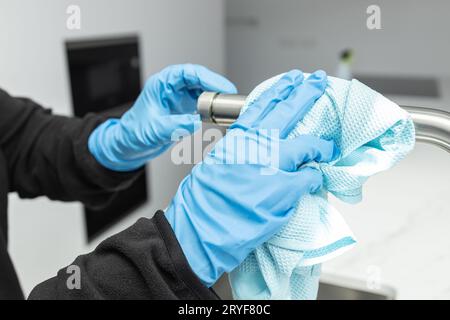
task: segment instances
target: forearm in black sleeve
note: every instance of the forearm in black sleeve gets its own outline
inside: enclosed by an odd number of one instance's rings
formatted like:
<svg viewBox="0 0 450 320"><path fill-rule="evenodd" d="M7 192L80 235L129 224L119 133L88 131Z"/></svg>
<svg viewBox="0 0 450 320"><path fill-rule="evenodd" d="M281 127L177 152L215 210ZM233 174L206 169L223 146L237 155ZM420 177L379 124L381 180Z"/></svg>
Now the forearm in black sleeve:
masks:
<svg viewBox="0 0 450 320"><path fill-rule="evenodd" d="M78 257L71 266L60 270L57 276L38 285L31 293L29 299L218 299L213 291L204 286L191 270L185 257L169 224L165 218L163 212L158 212L151 220L142 218L130 228L104 241L91 253ZM75 275L74 270L79 270L80 280L78 289L74 287L73 278L68 278Z"/></svg>
<svg viewBox="0 0 450 320"><path fill-rule="evenodd" d="M31 198L43 195L55 200L71 201L78 200L91 207L104 205L113 197L116 191L127 188L144 170L127 173L113 172L103 167L93 158L88 149L87 142L90 134L101 122L105 120L106 116L91 115L83 119L51 115L49 110L44 109L31 100L15 98L0 90L0 146L4 152L8 164L9 180L9 191L17 191L20 196L26 198Z"/></svg>

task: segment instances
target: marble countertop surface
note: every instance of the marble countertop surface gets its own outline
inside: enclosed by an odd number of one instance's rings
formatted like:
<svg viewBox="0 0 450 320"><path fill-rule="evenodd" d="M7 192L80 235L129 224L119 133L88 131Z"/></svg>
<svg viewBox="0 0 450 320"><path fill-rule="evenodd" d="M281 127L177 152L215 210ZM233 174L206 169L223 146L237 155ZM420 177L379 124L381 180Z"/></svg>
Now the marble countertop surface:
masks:
<svg viewBox="0 0 450 320"><path fill-rule="evenodd" d="M363 202L356 205L345 204L332 197L331 201L344 217L357 237L358 243L355 248L328 262L323 265L323 274L347 277L365 281L369 287L375 284L392 286L397 292L396 299L450 299L450 225L450 154L435 147L423 144L417 144L415 150L404 160L390 171L382 173L369 179L364 188Z"/></svg>

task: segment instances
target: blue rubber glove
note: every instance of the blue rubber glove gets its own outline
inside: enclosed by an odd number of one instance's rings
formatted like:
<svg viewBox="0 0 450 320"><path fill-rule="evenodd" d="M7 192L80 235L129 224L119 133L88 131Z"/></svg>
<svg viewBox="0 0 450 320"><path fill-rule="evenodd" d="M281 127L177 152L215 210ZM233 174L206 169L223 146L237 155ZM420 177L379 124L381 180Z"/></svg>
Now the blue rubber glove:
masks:
<svg viewBox="0 0 450 320"><path fill-rule="evenodd" d="M236 93L236 87L223 77L199 65L186 64L170 66L150 78L146 83L144 89L131 109L123 115L121 119L109 119L93 131L88 142L89 150L99 163L112 170L119 171L131 171L142 167L145 163L166 151L174 142L173 140L179 139L184 135L194 133L201 125L200 116L195 114L197 99L203 91L215 91L225 93Z"/></svg>
<svg viewBox="0 0 450 320"><path fill-rule="evenodd" d="M229 272L239 265L253 250L269 239L286 224L293 213L297 202L302 195L316 192L321 188L323 180L321 172L311 167L301 167L308 162L329 162L337 158L339 152L334 143L311 136L302 136L288 141L286 137L324 92L327 83L326 74L322 71L318 71L305 80L302 73L296 69L284 75L274 87L263 94L231 127L226 135L205 159L192 170L191 174L184 179L166 212L166 217L171 225L192 269L206 286L212 286L224 272ZM278 161L273 161L275 155L261 156L255 157L254 149L274 144L278 146ZM269 134L274 130L278 135ZM246 153L254 155L245 157Z"/></svg>

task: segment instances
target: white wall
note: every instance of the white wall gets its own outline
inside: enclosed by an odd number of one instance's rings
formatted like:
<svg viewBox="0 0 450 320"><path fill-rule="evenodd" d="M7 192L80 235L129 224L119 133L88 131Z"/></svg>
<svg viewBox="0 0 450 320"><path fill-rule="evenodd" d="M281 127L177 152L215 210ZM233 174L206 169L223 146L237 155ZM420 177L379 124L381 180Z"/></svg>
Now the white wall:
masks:
<svg viewBox="0 0 450 320"><path fill-rule="evenodd" d="M450 28L449 14L450 10L450 2L446 0L423 1L419 0L341 0L337 1L333 0L226 0L226 10L230 22L227 28L227 68L230 78L235 81L243 91L248 91L261 80L275 74L294 68L311 71L321 68L331 74L335 72L339 54L344 48L353 48L355 52L354 71L360 73L403 75L450 76L450 44L448 32ZM381 30L369 30L366 25L366 8L373 3L381 7Z"/></svg>
<svg viewBox="0 0 450 320"><path fill-rule="evenodd" d="M13 94L31 97L60 114L71 114L70 96L63 41L69 39L94 36L113 36L118 34L137 33L141 36L143 69L145 75L149 75L170 64L187 62L200 63L220 72L224 72L224 54L223 5L222 0L129 0L0 0L0 86ZM34 285L55 274L58 269L68 264L79 254L91 248L86 245L81 205L52 202L45 199L29 200L19 200L15 195L11 195L9 208L10 228L10 251L17 268L24 290L28 293ZM176 189L177 184L187 172L188 167L173 167L167 155L151 163L149 180L151 202L130 218L113 228L108 234L122 229L133 222L140 216L151 216L156 209L165 207ZM66 29L66 9L69 4L76 4L81 7L82 27L79 32Z"/></svg>

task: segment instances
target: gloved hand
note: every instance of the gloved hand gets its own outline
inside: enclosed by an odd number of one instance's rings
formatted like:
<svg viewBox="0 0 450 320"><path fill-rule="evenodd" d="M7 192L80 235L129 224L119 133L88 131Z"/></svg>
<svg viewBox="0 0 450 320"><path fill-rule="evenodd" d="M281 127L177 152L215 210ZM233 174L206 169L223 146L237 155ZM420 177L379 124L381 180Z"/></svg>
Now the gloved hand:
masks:
<svg viewBox="0 0 450 320"><path fill-rule="evenodd" d="M327 83L326 74L322 71L318 71L305 80L302 73L296 69L284 75L274 87L263 94L231 127L226 135L205 159L192 170L191 174L184 179L166 212L166 217L171 225L192 269L206 286L212 286L221 275L234 269L256 248L272 237L290 218L298 201L302 195L318 191L322 185L322 173L315 168L301 166L310 162L329 162L337 158L339 152L334 143L311 136L303 136L290 140L286 139L290 132L324 92ZM264 156L266 150L275 150L275 154ZM259 158L255 155L259 150Z"/></svg>
<svg viewBox="0 0 450 320"><path fill-rule="evenodd" d="M144 89L131 109L123 115L121 119L110 119L94 130L89 139L88 146L91 153L104 167L117 171L131 171L139 168L168 149L173 143L172 139L179 139L184 135L195 132L201 125L200 116L194 113L196 109L197 98L204 91L215 91L225 93L237 93L234 85L226 79L202 66L186 64L170 66L150 78L146 83Z"/></svg>

